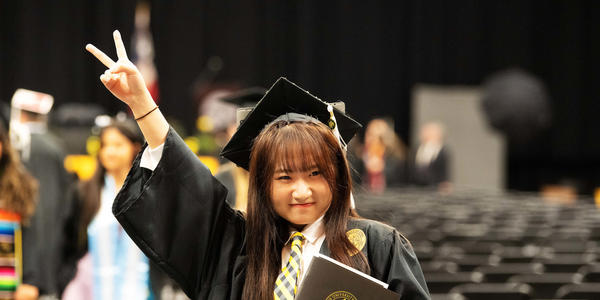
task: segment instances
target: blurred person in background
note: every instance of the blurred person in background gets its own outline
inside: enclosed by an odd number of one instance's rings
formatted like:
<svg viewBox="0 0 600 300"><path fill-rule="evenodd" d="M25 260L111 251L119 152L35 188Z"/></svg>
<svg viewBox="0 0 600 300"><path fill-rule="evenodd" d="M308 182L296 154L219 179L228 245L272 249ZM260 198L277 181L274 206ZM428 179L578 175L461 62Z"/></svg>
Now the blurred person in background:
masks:
<svg viewBox="0 0 600 300"><path fill-rule="evenodd" d="M66 203L69 186L72 182L71 177L64 168L64 160L65 154L60 140L48 130L47 120L55 99L49 94L23 89L19 89L14 93L11 103L10 136L13 147L17 150L24 165L31 174L39 182L39 195L36 212L31 219L30 226L24 229L23 236L23 243L30 245L40 245L39 250L32 247L24 248L25 254L29 251L36 251L36 253L26 254L26 256L37 255L38 286L40 290L40 299L55 299L57 295L57 283L56 279L60 264L60 256L59 249L62 242L62 234L61 229L64 223L63 209Z"/></svg>
<svg viewBox="0 0 600 300"><path fill-rule="evenodd" d="M230 161L220 166L219 170L215 176L228 190L228 194L226 200L229 205L234 208L241 211L246 211L248 187L249 180L247 171L237 166ZM226 97L221 98L221 101L239 108L253 108L260 100L264 95L267 89L260 87L252 87L234 93ZM236 116L232 120L227 127L227 137L223 144L226 144L233 135L237 129L242 120Z"/></svg>
<svg viewBox="0 0 600 300"><path fill-rule="evenodd" d="M406 148L404 143L394 131L392 126L385 119L377 118L370 121L367 126L365 131L364 146L362 153L363 173L363 185L367 187L370 192L381 193L388 187L396 187L404 185L407 181L406 170Z"/></svg>
<svg viewBox="0 0 600 300"><path fill-rule="evenodd" d="M26 170L20 162L18 156L11 147L7 132L2 121L0 124L0 229L3 237L0 243L0 267L2 271L0 286L0 299L15 299L19 300L32 299L38 299L39 292L37 280L37 257L30 255L36 253L31 251L23 252L23 248L36 248L36 245L25 244L20 240L21 227L26 227L35 210L37 191L37 182Z"/></svg>
<svg viewBox="0 0 600 300"><path fill-rule="evenodd" d="M124 182L134 159L144 143L143 137L136 124L131 120L113 120L100 130L101 145L98 154L99 163L94 176L89 180L80 183L70 209L69 217L65 229L65 234L68 238L63 249L65 265L61 273L62 286L66 286L61 299L74 299L152 299L148 259L143 254L125 232L112 214L111 210L114 198Z"/></svg>
<svg viewBox="0 0 600 300"><path fill-rule="evenodd" d="M450 189L449 176L449 156L447 148L444 143L444 128L439 122L429 122L420 127L419 144L416 150L412 152L409 163L410 177L411 183L421 186L432 186L444 191Z"/></svg>
<svg viewBox="0 0 600 300"><path fill-rule="evenodd" d="M199 106L198 117L196 126L198 131L196 135L199 143L197 154L202 155L209 155L214 157L218 157L220 151L230 138L228 131L229 126L235 122L236 107L221 100L222 98L227 97L232 93L230 88L226 86L214 85L211 90L202 96Z"/></svg>

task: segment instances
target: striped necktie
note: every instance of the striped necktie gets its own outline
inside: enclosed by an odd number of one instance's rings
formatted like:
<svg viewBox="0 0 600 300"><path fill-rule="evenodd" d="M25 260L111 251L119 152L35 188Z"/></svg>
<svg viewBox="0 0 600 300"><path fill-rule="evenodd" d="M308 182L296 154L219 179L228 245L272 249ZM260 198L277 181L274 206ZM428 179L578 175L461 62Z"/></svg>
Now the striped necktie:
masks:
<svg viewBox="0 0 600 300"><path fill-rule="evenodd" d="M302 243L305 239L301 232L294 232L290 238L291 242L291 246L290 257L287 264L277 278L274 291L274 300L294 300L297 290L297 283L299 275L301 260L302 262Z"/></svg>

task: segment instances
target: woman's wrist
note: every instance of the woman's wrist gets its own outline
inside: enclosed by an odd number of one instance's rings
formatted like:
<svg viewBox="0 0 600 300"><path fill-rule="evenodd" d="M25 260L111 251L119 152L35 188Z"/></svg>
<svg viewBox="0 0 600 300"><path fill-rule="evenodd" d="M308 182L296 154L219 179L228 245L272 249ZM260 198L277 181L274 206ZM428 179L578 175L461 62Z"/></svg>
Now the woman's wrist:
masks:
<svg viewBox="0 0 600 300"><path fill-rule="evenodd" d="M133 99L129 104L129 106L132 111L134 118L137 119L143 116L153 109L157 106L156 104L149 93L146 93L144 96L138 99Z"/></svg>
<svg viewBox="0 0 600 300"><path fill-rule="evenodd" d="M139 121L143 119L155 111L159 108L157 104L153 109L150 110L146 113L140 116L135 118L135 121Z"/></svg>

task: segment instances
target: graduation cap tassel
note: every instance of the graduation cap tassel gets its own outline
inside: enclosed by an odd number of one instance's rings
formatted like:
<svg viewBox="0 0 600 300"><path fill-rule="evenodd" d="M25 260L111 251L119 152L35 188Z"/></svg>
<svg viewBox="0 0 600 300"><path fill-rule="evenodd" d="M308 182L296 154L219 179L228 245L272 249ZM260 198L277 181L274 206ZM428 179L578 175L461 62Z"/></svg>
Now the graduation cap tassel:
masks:
<svg viewBox="0 0 600 300"><path fill-rule="evenodd" d="M333 107L331 104L327 104L327 109L330 114L330 118L328 122L328 125L333 132L334 135L338 140L342 149L346 151L347 149L347 145L341 136L341 135L338 129L337 122L333 111Z"/></svg>
<svg viewBox="0 0 600 300"><path fill-rule="evenodd" d="M342 149L347 152L347 145L342 138L338 128L336 119L333 111L333 107L331 104L327 104L327 109L330 114L330 118L328 122L328 125L333 132L334 135L338 140ZM351 208L355 210L355 202L352 192L350 195Z"/></svg>

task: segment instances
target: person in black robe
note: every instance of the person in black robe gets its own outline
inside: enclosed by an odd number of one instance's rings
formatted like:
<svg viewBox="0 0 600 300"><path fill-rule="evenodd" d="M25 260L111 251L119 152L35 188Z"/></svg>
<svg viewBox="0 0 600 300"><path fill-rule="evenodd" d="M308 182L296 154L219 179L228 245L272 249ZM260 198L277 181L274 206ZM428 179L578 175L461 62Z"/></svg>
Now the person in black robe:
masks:
<svg viewBox="0 0 600 300"><path fill-rule="evenodd" d="M247 216L233 209L225 201L227 190L193 154L166 121L149 95L139 72L127 58L120 34L116 30L114 36L119 60L115 62L90 44L86 48L109 68L100 78L109 91L129 105L149 145L138 156L114 204L113 212L123 227L142 250L180 284L185 293L192 299L272 299L275 279L285 261L286 242L291 230L306 232L306 227L322 222L321 246L314 251L330 255L337 260L360 270L365 270L372 276L389 284L389 289L398 293L404 299L430 299L422 271L410 243L395 229L375 221L361 219L353 215L350 206L350 174L343 150L343 140L349 140L361 126L355 121L283 78L279 79L245 120L221 153L239 166L250 170L249 204ZM287 144L278 142L290 138L289 132L300 134L303 138ZM290 205L283 201L289 189L291 194ZM269 222L277 226L267 227L259 225ZM269 153L265 149L287 149ZM320 218L316 218L317 208L322 209ZM275 187L267 193L267 184ZM315 118L300 114L311 113ZM327 146L318 149L315 145Z"/></svg>

